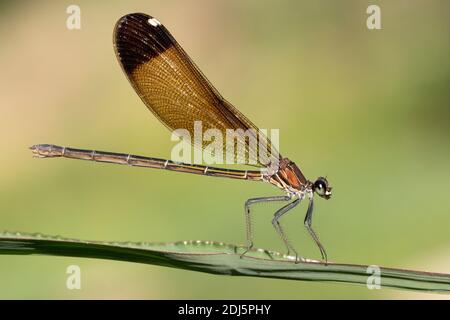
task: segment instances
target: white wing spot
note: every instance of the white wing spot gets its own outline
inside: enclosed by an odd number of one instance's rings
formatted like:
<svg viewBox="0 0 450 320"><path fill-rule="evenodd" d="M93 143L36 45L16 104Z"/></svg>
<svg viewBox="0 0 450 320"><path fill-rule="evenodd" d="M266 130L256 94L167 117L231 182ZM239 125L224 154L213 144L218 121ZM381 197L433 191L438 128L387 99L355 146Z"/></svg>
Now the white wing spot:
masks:
<svg viewBox="0 0 450 320"><path fill-rule="evenodd" d="M153 26L156 27L162 24L155 18L152 18L148 20L148 23Z"/></svg>

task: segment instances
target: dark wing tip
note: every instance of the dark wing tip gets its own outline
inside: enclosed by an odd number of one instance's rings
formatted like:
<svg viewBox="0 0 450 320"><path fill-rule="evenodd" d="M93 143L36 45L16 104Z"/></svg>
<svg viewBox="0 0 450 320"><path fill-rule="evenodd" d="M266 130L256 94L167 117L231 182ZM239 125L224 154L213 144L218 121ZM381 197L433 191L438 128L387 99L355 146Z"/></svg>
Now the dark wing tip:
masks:
<svg viewBox="0 0 450 320"><path fill-rule="evenodd" d="M143 13L132 13L124 16L119 19L115 26L113 38L116 55L122 66L125 72L129 75L140 65L158 56L173 45L173 38L164 26L155 18Z"/></svg>

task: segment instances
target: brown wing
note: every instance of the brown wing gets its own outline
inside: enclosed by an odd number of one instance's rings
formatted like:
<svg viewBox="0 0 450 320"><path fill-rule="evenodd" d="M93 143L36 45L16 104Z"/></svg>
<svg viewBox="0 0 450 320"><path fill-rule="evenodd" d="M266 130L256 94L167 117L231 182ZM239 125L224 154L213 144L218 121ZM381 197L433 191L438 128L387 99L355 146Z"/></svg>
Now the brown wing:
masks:
<svg viewBox="0 0 450 320"><path fill-rule="evenodd" d="M180 129L187 129L192 137L194 137L194 121L202 121L203 130L212 129L219 129L225 139L227 129L252 129L258 134L258 128L240 112L222 97L219 93L206 78L165 27L156 19L148 15L140 13L133 13L123 17L117 22L114 33L114 46L117 57L130 82L147 107L153 112L155 116L171 130ZM258 146L253 144L245 143L246 139L238 139L235 143L244 143L246 163L253 163L259 166L265 166L270 160L270 156L265 159L258 156ZM270 150L271 144L269 140L264 137L268 143L267 150ZM199 147L203 147L210 142L205 142ZM225 143L223 152L226 152ZM239 155L238 160L242 161Z"/></svg>

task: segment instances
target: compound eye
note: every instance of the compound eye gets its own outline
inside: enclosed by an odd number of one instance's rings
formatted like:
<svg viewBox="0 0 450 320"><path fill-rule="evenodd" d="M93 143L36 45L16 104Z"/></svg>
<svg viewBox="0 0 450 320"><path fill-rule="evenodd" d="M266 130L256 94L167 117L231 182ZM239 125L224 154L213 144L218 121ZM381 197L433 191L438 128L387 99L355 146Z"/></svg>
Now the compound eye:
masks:
<svg viewBox="0 0 450 320"><path fill-rule="evenodd" d="M320 196L324 196L326 192L326 188L325 184L321 181L317 181L315 184L315 189L316 193Z"/></svg>
<svg viewBox="0 0 450 320"><path fill-rule="evenodd" d="M326 179L322 177L319 177L314 183L314 190L319 196L324 197L329 197L330 195L330 191L328 188L328 184Z"/></svg>

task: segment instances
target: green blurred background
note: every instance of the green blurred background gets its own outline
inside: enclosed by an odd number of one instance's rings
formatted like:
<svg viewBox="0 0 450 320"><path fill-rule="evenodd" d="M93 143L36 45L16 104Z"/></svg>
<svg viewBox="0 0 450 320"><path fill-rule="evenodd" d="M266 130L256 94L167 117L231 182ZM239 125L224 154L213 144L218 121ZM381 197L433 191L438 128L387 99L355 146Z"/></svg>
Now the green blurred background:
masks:
<svg viewBox="0 0 450 320"><path fill-rule="evenodd" d="M317 200L314 224L332 261L421 269L440 272L450 272L450 203L449 199L450 161L450 38L449 1L164 1L75 1L81 7L82 30L66 30L66 8L72 1L1 1L0 11L0 136L0 206L1 230L35 232L92 240L145 241L168 241L198 239L245 243L243 203L249 197L281 194L270 185L87 162L56 159L34 160L27 146L38 143L53 143L69 146L139 154L165 158L170 157L170 134L144 106L123 75L112 49L112 31L116 20L124 14L139 11L155 16L166 26L221 93L261 128L280 128L281 153L298 163L309 179L326 174L334 187L331 201ZM423 298L439 296L387 290L371 290L354 285L218 276L138 264L99 260L37 256L0 256L0 298L186 298L190 299L245 298L284 299L317 298ZM285 250L270 223L276 204L258 206L254 215L256 246L276 250ZM302 255L319 259L319 252L303 228L304 204L283 219L284 227ZM66 268L73 263L82 267L82 290L66 290ZM370 3L381 6L382 30L366 29L366 8Z"/></svg>

